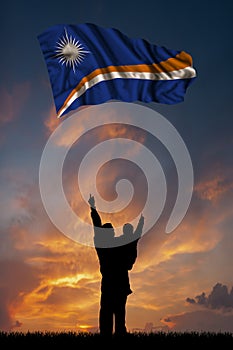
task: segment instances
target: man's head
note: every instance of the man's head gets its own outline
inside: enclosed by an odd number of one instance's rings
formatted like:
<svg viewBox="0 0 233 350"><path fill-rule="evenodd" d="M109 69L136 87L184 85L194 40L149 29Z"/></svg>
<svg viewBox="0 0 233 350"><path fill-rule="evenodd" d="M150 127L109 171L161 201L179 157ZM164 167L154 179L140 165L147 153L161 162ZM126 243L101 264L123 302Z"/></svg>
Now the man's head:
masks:
<svg viewBox="0 0 233 350"><path fill-rule="evenodd" d="M132 224L128 223L126 223L125 225L124 223L123 229L123 233L125 236L129 236L133 235L133 231L134 229Z"/></svg>

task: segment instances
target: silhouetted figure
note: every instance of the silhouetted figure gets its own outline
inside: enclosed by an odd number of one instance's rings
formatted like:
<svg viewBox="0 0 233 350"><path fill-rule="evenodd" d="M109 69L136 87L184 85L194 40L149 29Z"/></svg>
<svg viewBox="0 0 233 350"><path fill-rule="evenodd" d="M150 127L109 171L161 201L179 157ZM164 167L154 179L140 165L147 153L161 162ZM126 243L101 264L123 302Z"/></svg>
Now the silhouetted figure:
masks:
<svg viewBox="0 0 233 350"><path fill-rule="evenodd" d="M137 228L134 233L132 224L125 224L123 228L123 235L119 237L115 237L115 232L111 223L107 223L103 224L95 206L95 201L94 197L90 195L89 202L91 209L91 216L94 228L94 242L100 265L100 271L102 276L101 283L101 292L99 318L99 324L100 334L106 336L111 336L113 332L113 322L115 316L115 335L124 335L127 333L126 324L126 304L128 295L132 293L130 286L128 270L131 270L136 259L137 255L137 243L140 237L141 237L144 220L142 215L140 219Z"/></svg>

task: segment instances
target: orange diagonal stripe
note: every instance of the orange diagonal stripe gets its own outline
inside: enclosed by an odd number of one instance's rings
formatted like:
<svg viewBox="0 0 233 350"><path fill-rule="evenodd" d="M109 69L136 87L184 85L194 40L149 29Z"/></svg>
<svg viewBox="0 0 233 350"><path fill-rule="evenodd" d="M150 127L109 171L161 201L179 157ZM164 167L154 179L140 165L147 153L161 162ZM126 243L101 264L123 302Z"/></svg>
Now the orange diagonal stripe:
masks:
<svg viewBox="0 0 233 350"><path fill-rule="evenodd" d="M135 65L113 66L109 66L104 68L100 68L95 70L86 76L82 78L78 85L73 89L65 101L63 105L60 110L62 110L67 103L77 91L79 91L85 83L91 80L95 77L101 74L104 74L112 72L145 72L156 73L169 72L185 68L185 67L192 66L192 59L190 55L183 51L173 57L159 63L154 63L150 65L144 64Z"/></svg>

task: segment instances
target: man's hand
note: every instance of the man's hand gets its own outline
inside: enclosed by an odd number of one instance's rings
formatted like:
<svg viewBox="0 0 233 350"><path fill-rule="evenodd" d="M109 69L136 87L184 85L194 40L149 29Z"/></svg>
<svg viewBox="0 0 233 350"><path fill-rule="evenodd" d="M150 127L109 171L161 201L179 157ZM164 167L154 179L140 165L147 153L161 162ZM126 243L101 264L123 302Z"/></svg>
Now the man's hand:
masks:
<svg viewBox="0 0 233 350"><path fill-rule="evenodd" d="M91 193L88 201L88 203L89 203L91 207L95 209L95 200L93 195L92 197Z"/></svg>

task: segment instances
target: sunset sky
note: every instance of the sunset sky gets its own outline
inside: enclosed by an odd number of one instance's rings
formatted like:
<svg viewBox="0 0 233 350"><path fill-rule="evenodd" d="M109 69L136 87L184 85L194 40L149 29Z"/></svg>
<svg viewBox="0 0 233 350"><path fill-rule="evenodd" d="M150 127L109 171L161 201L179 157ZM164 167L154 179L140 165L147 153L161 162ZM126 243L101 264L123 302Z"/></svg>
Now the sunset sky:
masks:
<svg viewBox="0 0 233 350"><path fill-rule="evenodd" d="M9 331L80 331L97 330L100 292L100 275L96 252L92 245L80 243L80 239L70 238L54 224L43 205L39 183L39 171L42 154L48 139L57 128L72 115L57 120L47 69L36 37L50 26L61 23L74 24L90 22L105 27L116 28L133 38L143 38L154 44L190 53L197 72L197 78L187 91L184 102L170 106L153 103L147 105L137 104L158 112L172 124L183 140L191 157L194 177L192 198L185 217L171 234L165 234L165 228L177 193L177 178L174 166L168 154L153 136L135 127L119 127L115 125L97 127L81 137L70 150L64 163L64 191L71 209L86 223L91 223L88 205L81 196L77 181L80 162L87 152L99 143L109 139L126 138L139 142L156 155L164 171L167 181L167 196L164 209L156 224L140 239L138 247L138 258L130 274L132 292L127 301L127 329L132 330L166 330L233 331L233 161L233 103L232 86L233 76L231 66L233 55L232 37L233 33L233 3L227 0L220 1L145 1L129 0L109 1L105 0L30 1L23 0L2 3L0 27L1 33L0 98L0 236L0 330ZM146 200L146 178L133 162L112 160L100 169L96 178L90 176L93 169L88 169L84 183L84 192L88 194L91 180L95 181L101 196L110 203L116 197L115 187L118 179L127 178L135 189L132 201L124 212L103 215L104 220L111 220L115 226L119 226L139 215ZM78 123L75 132L81 132L92 125L92 107L80 109L80 115L85 116L85 123ZM58 150L70 143L74 136L73 130L69 130L55 143ZM74 229L78 236L92 235L92 227L83 232L78 220ZM137 146L126 155L129 160L134 156L141 157ZM115 152L113 144L107 151L110 158ZM153 216L155 208L151 207L147 214ZM52 200L56 201L56 193L51 193ZM67 219L65 215L60 217L63 223Z"/></svg>

